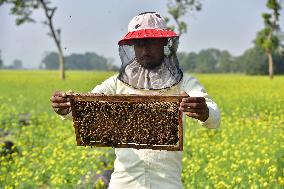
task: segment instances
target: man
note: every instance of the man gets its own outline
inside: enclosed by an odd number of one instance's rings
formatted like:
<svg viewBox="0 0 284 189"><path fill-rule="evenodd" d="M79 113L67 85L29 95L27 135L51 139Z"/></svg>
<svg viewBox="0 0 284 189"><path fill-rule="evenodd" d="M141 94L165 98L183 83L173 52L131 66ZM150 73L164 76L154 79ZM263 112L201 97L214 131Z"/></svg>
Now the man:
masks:
<svg viewBox="0 0 284 189"><path fill-rule="evenodd" d="M180 109L186 115L193 118L198 119L202 126L209 128L218 128L220 120L220 114L217 105L210 98L200 83L193 76L184 76L182 71L180 70L176 54L179 38L176 33L167 29L164 19L157 12L145 12L134 17L130 22L128 28L128 32L124 38L118 42L119 46L119 52L122 63L119 74L109 78L92 90L92 93L117 94L165 95L175 95L180 94L184 96L180 105ZM182 166L182 152L178 151L162 151L147 149L115 148L116 158L114 164L114 171L111 177L109 188L182 188L181 176ZM70 103L64 92L55 92L51 98L52 106L58 115L70 115Z"/></svg>

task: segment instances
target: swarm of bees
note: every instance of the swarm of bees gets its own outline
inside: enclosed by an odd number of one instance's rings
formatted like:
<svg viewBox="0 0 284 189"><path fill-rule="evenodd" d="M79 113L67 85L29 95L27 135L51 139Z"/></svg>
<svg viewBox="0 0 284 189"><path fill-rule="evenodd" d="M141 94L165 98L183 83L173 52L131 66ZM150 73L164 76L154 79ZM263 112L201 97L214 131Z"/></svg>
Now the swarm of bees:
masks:
<svg viewBox="0 0 284 189"><path fill-rule="evenodd" d="M71 97L71 101L73 120L78 145L91 146L129 147L138 149L145 148L165 150L182 150L182 130L181 113L178 108L181 98L178 96L140 96L132 95L128 96L124 95L110 95L88 94L74 94L69 97Z"/></svg>

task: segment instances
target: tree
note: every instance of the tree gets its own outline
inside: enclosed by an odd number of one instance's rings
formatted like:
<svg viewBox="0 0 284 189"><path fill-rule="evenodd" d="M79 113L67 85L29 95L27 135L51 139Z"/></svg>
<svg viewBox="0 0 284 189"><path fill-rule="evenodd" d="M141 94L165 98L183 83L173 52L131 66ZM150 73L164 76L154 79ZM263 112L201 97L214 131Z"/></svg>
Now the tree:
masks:
<svg viewBox="0 0 284 189"><path fill-rule="evenodd" d="M231 72L235 72L236 70L234 68L234 57L227 51L220 51L220 55L217 57L217 61L216 68L217 72L226 73Z"/></svg>
<svg viewBox="0 0 284 189"><path fill-rule="evenodd" d="M113 59L111 58L106 58L97 54L93 52L85 52L87 53L83 54L74 53L70 55L65 57L65 64L66 70L118 70L118 68L117 67L113 65ZM58 58L58 53L56 52L47 52L40 65L40 69L52 69L50 70L58 69L59 65Z"/></svg>
<svg viewBox="0 0 284 189"><path fill-rule="evenodd" d="M11 4L13 6L10 10L11 14L16 16L16 24L19 25L23 24L27 22L35 22L35 20L31 17L33 12L33 10L40 8L44 10L44 13L46 17L46 21L44 21L44 25L45 24L49 27L50 31L48 35L52 37L55 43L58 50L59 56L58 55L60 67L60 76L63 81L65 79L64 62L64 57L63 52L61 46L61 42L60 38L61 30L59 29L55 29L53 23L54 14L57 8L58 7L51 7L50 5L50 1L46 0L0 0L0 6L5 3L7 4Z"/></svg>
<svg viewBox="0 0 284 189"><path fill-rule="evenodd" d="M23 65L21 60L17 59L16 58L13 62L12 67L14 69L23 69Z"/></svg>
<svg viewBox="0 0 284 189"><path fill-rule="evenodd" d="M173 19L175 23L176 24L168 27L174 31L177 26L178 34L179 35L181 35L183 33L187 32L187 24L183 21L179 20L182 19L180 18L186 15L189 11L200 11L202 7L201 3L197 0L168 0L167 7L168 8L168 12L171 16ZM166 22L169 22L169 18L166 18Z"/></svg>
<svg viewBox="0 0 284 189"><path fill-rule="evenodd" d="M268 0L266 5L268 9L272 10L272 13L263 13L262 16L264 21L265 27L259 33L258 31L257 37L255 41L256 46L257 46L263 50L268 58L269 72L269 76L272 80L274 71L273 66L273 59L272 54L279 50L280 46L280 40L276 33L280 31L279 20L280 12L281 8L280 4L281 3L276 0Z"/></svg>
<svg viewBox="0 0 284 189"><path fill-rule="evenodd" d="M256 47L246 50L243 54L244 55L239 56L236 61L240 72L251 75L267 74L268 72L268 70L266 68L267 61L267 57L263 53L260 48Z"/></svg>
<svg viewBox="0 0 284 189"><path fill-rule="evenodd" d="M3 66L3 62L1 56L1 49L0 51L0 70Z"/></svg>
<svg viewBox="0 0 284 189"><path fill-rule="evenodd" d="M181 52L177 54L179 62L179 64L182 70L187 71L194 72L197 63L196 62L197 54L193 52L188 53L184 52Z"/></svg>
<svg viewBox="0 0 284 189"><path fill-rule="evenodd" d="M55 70L59 68L59 64L58 53L54 52L49 52L51 53L46 53L46 54L42 61L40 65L40 69L42 69Z"/></svg>
<svg viewBox="0 0 284 189"><path fill-rule="evenodd" d="M205 73L212 73L217 71L217 67L218 59L220 56L220 51L216 49L208 49L204 50L201 50L196 58L196 66L195 70L196 72Z"/></svg>
<svg viewBox="0 0 284 189"><path fill-rule="evenodd" d="M107 59L104 57L96 54L96 53L87 52L84 54L80 54L74 53L67 57L66 58L66 68L69 69L89 70L107 70Z"/></svg>

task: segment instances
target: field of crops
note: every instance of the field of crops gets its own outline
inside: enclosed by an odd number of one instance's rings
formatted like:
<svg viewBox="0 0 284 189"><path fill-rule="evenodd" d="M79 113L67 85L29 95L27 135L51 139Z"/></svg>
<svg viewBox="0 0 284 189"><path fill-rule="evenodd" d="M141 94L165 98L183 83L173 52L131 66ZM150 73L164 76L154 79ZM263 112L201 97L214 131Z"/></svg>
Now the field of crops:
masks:
<svg viewBox="0 0 284 189"><path fill-rule="evenodd" d="M228 75L217 75L195 75L205 87L207 91L218 104L222 114L222 121L220 129L212 130L203 128L192 119L188 119L183 158L183 173L182 177L185 188L284 188L284 76L275 77L271 82L268 77L258 76ZM92 188L91 175L95 172L112 168L114 157L113 148L88 148L76 146L75 136L71 121L63 121L51 111L49 99L54 90L72 90L78 92L88 92L96 85L114 73L108 72L67 72L67 81L60 81L58 72L48 71L0 71L0 146L0 188L73 188L81 186L83 188ZM13 141L15 148L10 156L6 154L10 151L3 149L4 141Z"/></svg>

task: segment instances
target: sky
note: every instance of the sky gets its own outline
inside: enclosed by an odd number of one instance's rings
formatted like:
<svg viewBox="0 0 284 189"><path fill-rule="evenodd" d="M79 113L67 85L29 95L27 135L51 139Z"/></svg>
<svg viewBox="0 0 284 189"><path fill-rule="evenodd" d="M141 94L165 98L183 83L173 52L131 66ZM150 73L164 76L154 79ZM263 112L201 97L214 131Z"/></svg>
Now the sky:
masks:
<svg viewBox="0 0 284 189"><path fill-rule="evenodd" d="M54 26L61 29L61 37L63 50L65 55L69 55L73 53L95 52L100 55L114 58L116 65L120 65L117 42L127 33L127 26L132 17L142 12L149 11L156 11L164 16L168 16L166 4L167 0L108 0L100 1L86 0L82 1L68 0L62 0L58 1L52 0L53 5L58 6L54 18ZM188 26L188 31L180 37L180 42L179 51L192 52L198 52L203 49L212 48L217 48L221 50L227 50L234 56L240 55L247 49L253 46L253 42L257 32L264 27L261 14L268 11L265 5L267 0L201 0L203 7L201 11L188 14L183 18L186 22ZM38 68L41 61L47 52L57 51L54 41L47 35L49 28L41 22L45 20L45 18L42 10L38 10L33 13L33 17L37 22L16 26L15 21L15 16L10 15L10 7L6 5L0 7L0 44L1 56L5 65L13 64L13 60L18 59L22 60L24 68ZM281 26L284 30L284 11L282 8L281 13Z"/></svg>

